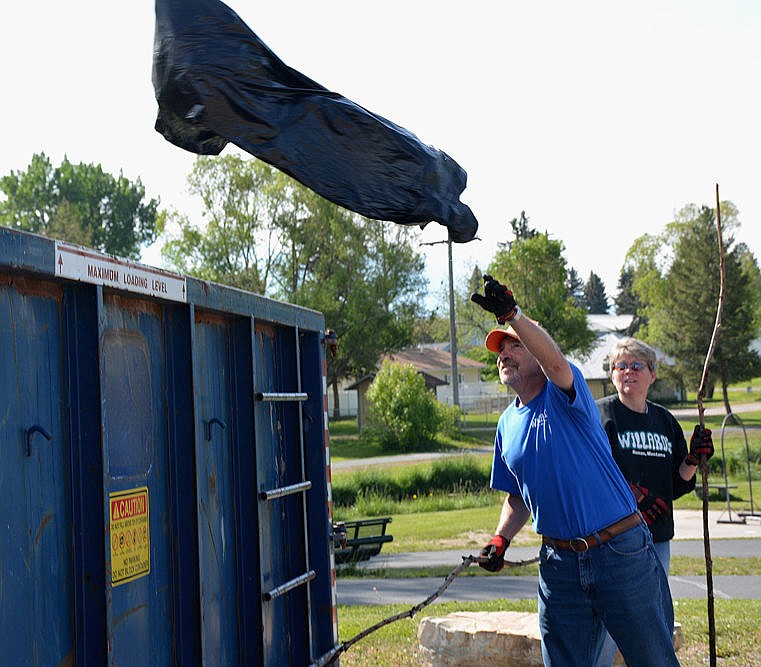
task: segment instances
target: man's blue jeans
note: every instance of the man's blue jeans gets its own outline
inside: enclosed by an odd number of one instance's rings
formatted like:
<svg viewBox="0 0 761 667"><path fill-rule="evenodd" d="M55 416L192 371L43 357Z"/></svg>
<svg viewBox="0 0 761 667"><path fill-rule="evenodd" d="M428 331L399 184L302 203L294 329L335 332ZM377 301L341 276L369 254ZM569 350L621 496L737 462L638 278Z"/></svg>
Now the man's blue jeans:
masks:
<svg viewBox="0 0 761 667"><path fill-rule="evenodd" d="M628 667L674 667L680 665L673 650L673 607L666 574L656 556L648 527L643 523L601 545L581 553L556 549L549 545L542 545L538 597L543 659L547 667L588 667L594 665L601 648L606 628L618 645Z"/></svg>

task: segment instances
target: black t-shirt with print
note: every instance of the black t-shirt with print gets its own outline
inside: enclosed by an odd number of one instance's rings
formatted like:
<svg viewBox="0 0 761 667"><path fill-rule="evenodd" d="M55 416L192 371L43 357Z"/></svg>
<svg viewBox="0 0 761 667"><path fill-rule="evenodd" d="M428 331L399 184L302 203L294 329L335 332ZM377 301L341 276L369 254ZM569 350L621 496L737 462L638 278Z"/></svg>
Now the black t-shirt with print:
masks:
<svg viewBox="0 0 761 667"><path fill-rule="evenodd" d="M693 490L695 486L695 478L685 482L679 473L679 468L688 452L684 434L678 422L663 406L647 401L647 414L635 412L625 406L615 394L597 401L603 426L608 436L613 456L627 481L643 486L668 502L672 510L666 517L650 526L653 542L669 541L674 535L673 500Z"/></svg>

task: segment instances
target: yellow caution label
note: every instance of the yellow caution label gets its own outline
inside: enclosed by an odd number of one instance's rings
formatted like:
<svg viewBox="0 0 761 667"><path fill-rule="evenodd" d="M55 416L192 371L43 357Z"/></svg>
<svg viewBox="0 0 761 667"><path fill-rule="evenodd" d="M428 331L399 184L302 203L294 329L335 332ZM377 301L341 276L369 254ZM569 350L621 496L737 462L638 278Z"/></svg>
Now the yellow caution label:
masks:
<svg viewBox="0 0 761 667"><path fill-rule="evenodd" d="M134 489L113 493L109 495L111 550L111 578L112 586L119 585L147 575L150 571L150 539L148 487L141 487Z"/></svg>

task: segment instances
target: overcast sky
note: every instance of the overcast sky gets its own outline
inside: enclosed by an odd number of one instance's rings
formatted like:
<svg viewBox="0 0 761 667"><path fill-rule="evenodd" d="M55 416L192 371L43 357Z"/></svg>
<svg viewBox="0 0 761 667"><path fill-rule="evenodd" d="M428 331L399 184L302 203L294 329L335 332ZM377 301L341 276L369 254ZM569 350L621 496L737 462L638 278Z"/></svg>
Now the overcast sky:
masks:
<svg viewBox="0 0 761 667"><path fill-rule="evenodd" d="M758 256L761 251L761 3L756 0L599 2L399 0L371 3L344 1L235 0L228 3L260 38L287 64L334 91L414 132L421 140L448 153L468 172L468 186L462 197L479 219L479 240L454 247L455 278L459 280L474 261L485 267L499 242L512 239L507 222L525 210L533 227L564 243L566 260L585 281L594 270L613 297L624 256L634 239L644 233L657 233L688 203L715 205L715 187L738 207L742 225L737 235ZM0 175L27 167L34 152L45 152L56 166L66 154L72 162L98 163L111 173L142 180L148 195L186 214L198 210L186 191L186 180L195 156L167 142L153 128L157 109L151 78L155 18L153 2L25 0L5 4L0 12L0 60L2 71ZM446 282L446 246L423 246L433 291ZM419 236L422 243L446 239L445 229L433 222ZM154 251L145 260L158 262Z"/></svg>

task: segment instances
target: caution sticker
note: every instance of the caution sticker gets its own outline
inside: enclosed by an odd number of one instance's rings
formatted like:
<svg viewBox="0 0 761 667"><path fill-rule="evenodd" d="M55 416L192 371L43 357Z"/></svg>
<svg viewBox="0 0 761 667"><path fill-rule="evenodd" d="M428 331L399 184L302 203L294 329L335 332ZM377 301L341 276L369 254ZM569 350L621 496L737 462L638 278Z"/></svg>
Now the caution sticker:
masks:
<svg viewBox="0 0 761 667"><path fill-rule="evenodd" d="M148 487L141 487L110 494L111 577L113 587L150 574L150 543Z"/></svg>

